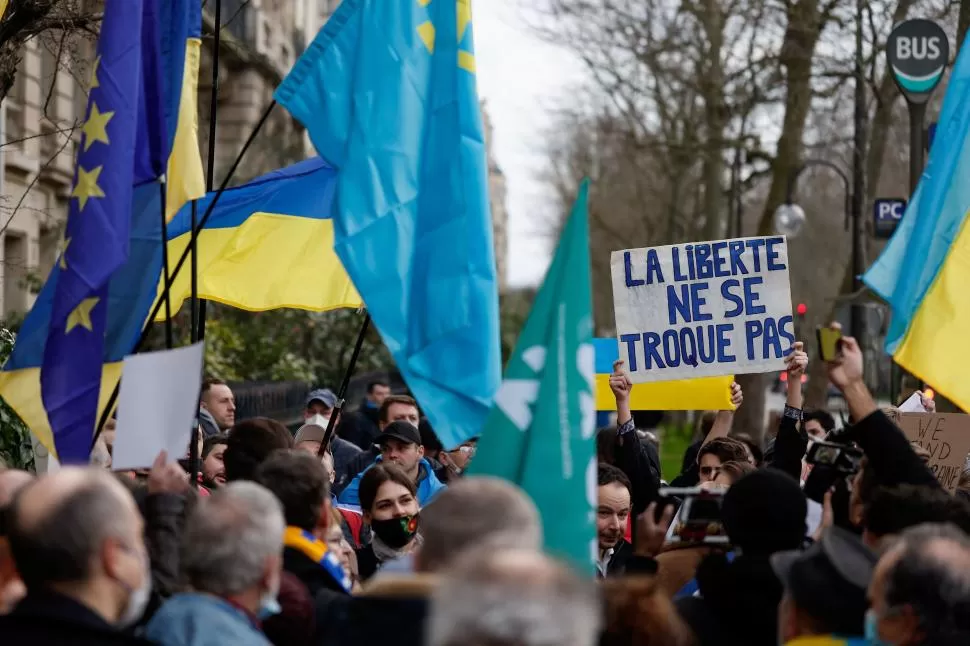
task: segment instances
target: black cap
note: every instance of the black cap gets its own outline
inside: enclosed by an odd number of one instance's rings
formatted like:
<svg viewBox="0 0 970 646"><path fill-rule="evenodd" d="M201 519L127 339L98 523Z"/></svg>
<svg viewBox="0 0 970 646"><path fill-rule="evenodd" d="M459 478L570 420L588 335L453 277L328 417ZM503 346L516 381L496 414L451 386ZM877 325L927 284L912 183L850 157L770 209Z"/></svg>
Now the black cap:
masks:
<svg viewBox="0 0 970 646"><path fill-rule="evenodd" d="M386 439L393 438L406 443L421 445L421 437L417 428L408 422L404 421L395 421L386 426L378 437L377 440L379 444L383 444Z"/></svg>
<svg viewBox="0 0 970 646"><path fill-rule="evenodd" d="M824 531L820 541L803 551L780 552L771 556L771 566L798 607L811 616L833 621L841 625L843 634L861 634L864 615L868 605L866 591L878 558L858 537L839 527L832 527Z"/></svg>

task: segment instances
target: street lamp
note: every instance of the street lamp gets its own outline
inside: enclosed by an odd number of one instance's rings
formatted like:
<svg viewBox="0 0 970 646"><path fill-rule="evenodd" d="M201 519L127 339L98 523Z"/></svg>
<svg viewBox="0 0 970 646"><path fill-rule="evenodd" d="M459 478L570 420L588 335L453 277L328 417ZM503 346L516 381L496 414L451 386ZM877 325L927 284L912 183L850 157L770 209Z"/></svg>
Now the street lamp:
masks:
<svg viewBox="0 0 970 646"><path fill-rule="evenodd" d="M851 207L851 198L850 179L842 169L833 163L826 160L813 159L805 161L789 178L785 202L776 209L773 216L773 224L776 232L793 238L799 236L806 222L806 216L804 211L794 200L795 189L799 178L808 168L821 166L829 168L836 172L843 182L845 194L845 226L847 231L849 226Z"/></svg>
<svg viewBox="0 0 970 646"><path fill-rule="evenodd" d="M853 179L837 165L827 160L811 159L803 163L789 178L785 202L776 209L773 218L775 232L791 237L798 237L806 222L805 212L794 200L795 190L799 177L810 167L826 167L835 172L842 181L845 194L845 214L844 227L848 231L852 222L851 264L853 273L853 290L858 292L861 288L859 278L862 272L863 257L861 217L861 207L856 192L852 190L853 180L858 181L857 174L861 171L854 165ZM851 306L851 334L856 337L860 344L864 344L864 312L857 295Z"/></svg>

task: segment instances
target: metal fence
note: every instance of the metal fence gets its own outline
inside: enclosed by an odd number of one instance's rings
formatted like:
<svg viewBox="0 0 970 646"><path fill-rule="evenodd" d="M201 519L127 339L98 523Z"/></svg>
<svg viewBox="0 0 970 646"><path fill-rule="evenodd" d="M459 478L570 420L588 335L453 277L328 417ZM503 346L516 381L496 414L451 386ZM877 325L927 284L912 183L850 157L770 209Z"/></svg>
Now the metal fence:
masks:
<svg viewBox="0 0 970 646"><path fill-rule="evenodd" d="M302 414L306 397L310 389L307 384L300 382L247 382L230 384L236 403L236 420L260 416L275 419L289 426L300 422L303 418Z"/></svg>

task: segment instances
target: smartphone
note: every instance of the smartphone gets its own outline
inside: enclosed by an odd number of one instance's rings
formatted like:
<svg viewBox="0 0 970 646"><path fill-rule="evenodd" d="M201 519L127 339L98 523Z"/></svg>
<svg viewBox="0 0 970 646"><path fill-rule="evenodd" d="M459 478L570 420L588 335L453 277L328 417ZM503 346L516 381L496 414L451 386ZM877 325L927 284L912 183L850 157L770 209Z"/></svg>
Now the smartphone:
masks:
<svg viewBox="0 0 970 646"><path fill-rule="evenodd" d="M842 335L842 331L826 327L817 327L817 336L820 360L827 362L834 361L837 355Z"/></svg>

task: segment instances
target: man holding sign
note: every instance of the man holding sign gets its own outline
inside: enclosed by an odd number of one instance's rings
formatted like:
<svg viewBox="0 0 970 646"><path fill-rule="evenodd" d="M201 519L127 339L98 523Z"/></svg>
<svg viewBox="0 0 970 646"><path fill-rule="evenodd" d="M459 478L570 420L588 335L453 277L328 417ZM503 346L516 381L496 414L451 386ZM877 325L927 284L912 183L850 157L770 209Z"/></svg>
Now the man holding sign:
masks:
<svg viewBox="0 0 970 646"><path fill-rule="evenodd" d="M784 237L776 236L684 244L612 252L611 267L617 333L621 358L625 359L632 382L639 383L724 375L780 371L785 369L784 359L795 341L789 282L787 244Z"/></svg>

